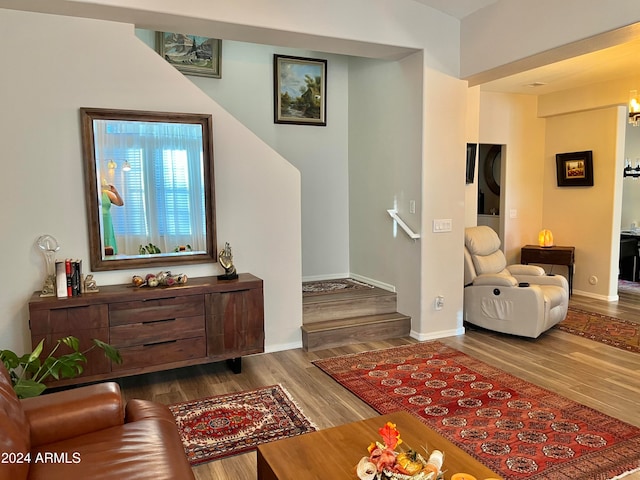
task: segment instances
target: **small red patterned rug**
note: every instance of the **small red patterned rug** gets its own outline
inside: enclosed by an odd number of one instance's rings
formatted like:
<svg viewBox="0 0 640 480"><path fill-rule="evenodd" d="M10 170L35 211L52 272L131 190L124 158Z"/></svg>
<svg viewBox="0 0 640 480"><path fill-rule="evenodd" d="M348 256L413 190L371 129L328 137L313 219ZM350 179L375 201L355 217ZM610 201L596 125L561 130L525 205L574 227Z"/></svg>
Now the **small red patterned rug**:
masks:
<svg viewBox="0 0 640 480"><path fill-rule="evenodd" d="M303 282L302 287L302 291L304 296L320 295L324 294L333 293L340 291L367 289L372 289L375 287L369 284L350 278L346 278L340 279Z"/></svg>
<svg viewBox="0 0 640 480"><path fill-rule="evenodd" d="M619 348L633 352L640 353L640 323L619 319L606 315L584 311L570 306L566 318L555 327L563 331Z"/></svg>
<svg viewBox="0 0 640 480"><path fill-rule="evenodd" d="M529 383L438 342L428 342L314 361L316 365L338 382L382 414L405 409L507 480L605 480L640 467L640 429Z"/></svg>
<svg viewBox="0 0 640 480"><path fill-rule="evenodd" d="M305 416L292 399L289 393L280 384L252 390L234 393L181 403L169 406L176 420L187 456L192 466L229 456L254 450L260 444L317 430L315 425Z"/></svg>

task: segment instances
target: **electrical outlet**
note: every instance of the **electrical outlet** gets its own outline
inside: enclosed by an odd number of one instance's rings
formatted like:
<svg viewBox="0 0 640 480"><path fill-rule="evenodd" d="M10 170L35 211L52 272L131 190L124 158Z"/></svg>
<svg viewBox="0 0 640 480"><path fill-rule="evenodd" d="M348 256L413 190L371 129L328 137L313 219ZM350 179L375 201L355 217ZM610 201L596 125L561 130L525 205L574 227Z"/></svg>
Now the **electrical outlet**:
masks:
<svg viewBox="0 0 640 480"><path fill-rule="evenodd" d="M409 203L409 213L411 214L415 214L416 212L416 204L415 200L410 200Z"/></svg>
<svg viewBox="0 0 640 480"><path fill-rule="evenodd" d="M435 310L442 310L444 306L444 296L437 296L435 299Z"/></svg>

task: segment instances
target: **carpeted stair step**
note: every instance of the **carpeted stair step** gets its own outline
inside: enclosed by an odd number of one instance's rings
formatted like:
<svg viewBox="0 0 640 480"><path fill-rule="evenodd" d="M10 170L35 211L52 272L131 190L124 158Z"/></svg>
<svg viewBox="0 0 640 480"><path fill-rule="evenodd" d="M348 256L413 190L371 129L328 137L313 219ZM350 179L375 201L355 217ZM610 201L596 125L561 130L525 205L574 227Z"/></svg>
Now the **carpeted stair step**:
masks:
<svg viewBox="0 0 640 480"><path fill-rule="evenodd" d="M312 322L303 324L302 329L303 348L307 351L315 350L357 343L409 336L411 328L411 321L410 317L397 312Z"/></svg>
<svg viewBox="0 0 640 480"><path fill-rule="evenodd" d="M350 291L339 291L335 293L313 296L303 296L303 323L306 325L311 323L348 318L391 313L395 313L397 308L397 294L393 292L376 287L374 288Z"/></svg>

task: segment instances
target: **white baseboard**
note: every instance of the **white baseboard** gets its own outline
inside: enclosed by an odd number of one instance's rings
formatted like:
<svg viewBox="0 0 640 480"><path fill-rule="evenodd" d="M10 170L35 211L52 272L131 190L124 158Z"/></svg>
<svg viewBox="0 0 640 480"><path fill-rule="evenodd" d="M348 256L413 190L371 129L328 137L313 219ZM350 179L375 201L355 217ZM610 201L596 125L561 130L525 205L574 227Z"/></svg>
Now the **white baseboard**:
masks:
<svg viewBox="0 0 640 480"><path fill-rule="evenodd" d="M295 349L302 348L302 340L298 341L300 342L295 342L283 344L265 345L265 349L264 353L271 353Z"/></svg>
<svg viewBox="0 0 640 480"><path fill-rule="evenodd" d="M436 340L437 339L454 336L463 335L465 334L465 327L461 327L453 330L447 330L436 332L432 332L424 334L419 333L411 329L410 335L411 337L420 341Z"/></svg>
<svg viewBox="0 0 640 480"><path fill-rule="evenodd" d="M310 276L303 276L302 279L303 282L316 281L332 280L345 278L349 278L351 275L348 273L333 273L335 274L330 274Z"/></svg>
<svg viewBox="0 0 640 480"><path fill-rule="evenodd" d="M351 273L349 277L356 280L361 281L385 290L390 291L395 293L397 288L393 285L388 284L357 274Z"/></svg>
<svg viewBox="0 0 640 480"><path fill-rule="evenodd" d="M574 294L591 298L599 300L607 301L608 302L614 302L619 300L619 296L617 294L612 296L602 295L573 289L573 294Z"/></svg>

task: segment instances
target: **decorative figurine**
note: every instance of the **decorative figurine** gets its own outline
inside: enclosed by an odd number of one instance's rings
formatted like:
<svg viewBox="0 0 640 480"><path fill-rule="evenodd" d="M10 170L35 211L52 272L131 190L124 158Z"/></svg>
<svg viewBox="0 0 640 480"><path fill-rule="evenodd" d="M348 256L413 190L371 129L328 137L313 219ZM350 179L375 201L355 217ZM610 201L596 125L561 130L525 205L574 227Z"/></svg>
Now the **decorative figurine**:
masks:
<svg viewBox="0 0 640 480"><path fill-rule="evenodd" d="M88 274L84 280L83 284L84 288L83 293L95 293L99 291L96 280L93 278L93 274Z"/></svg>
<svg viewBox="0 0 640 480"><path fill-rule="evenodd" d="M223 280L228 280L237 279L238 277L235 266L233 264L233 257L230 245L227 241L225 244L225 248L219 252L218 258L220 265L224 268L225 272L224 274L218 276L217 278Z"/></svg>

